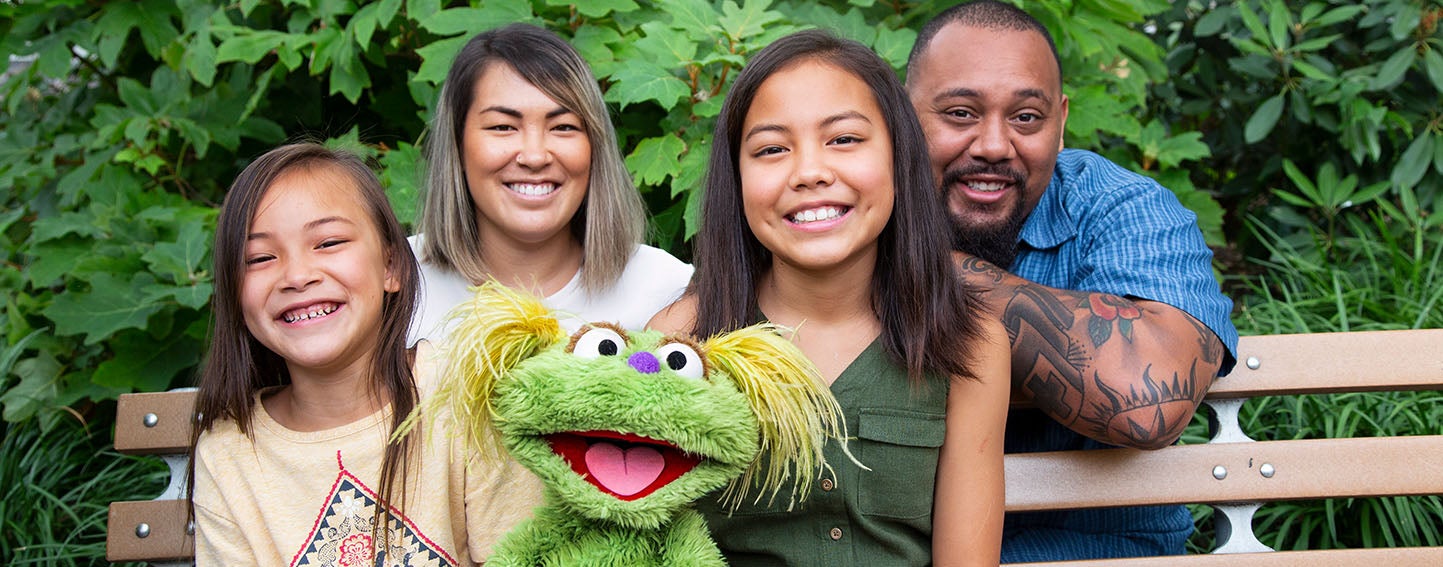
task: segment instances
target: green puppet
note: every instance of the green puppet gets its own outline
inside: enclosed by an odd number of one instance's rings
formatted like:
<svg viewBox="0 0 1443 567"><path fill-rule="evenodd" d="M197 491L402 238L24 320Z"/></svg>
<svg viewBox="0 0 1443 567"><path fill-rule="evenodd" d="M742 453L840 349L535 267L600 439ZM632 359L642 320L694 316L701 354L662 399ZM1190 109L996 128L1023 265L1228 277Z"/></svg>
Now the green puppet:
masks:
<svg viewBox="0 0 1443 567"><path fill-rule="evenodd" d="M775 498L787 486L789 503L804 497L825 466L821 450L828 439L844 440L840 408L806 357L771 325L758 325L703 340L651 331L629 331L607 323L589 323L568 338L551 312L535 299L490 282L479 289L475 298L458 309L439 399L445 401L486 455L496 456L498 444L543 480L544 504L498 543L487 566L644 566L725 565L693 501L724 486L723 502L733 507L755 489L755 498Z"/></svg>

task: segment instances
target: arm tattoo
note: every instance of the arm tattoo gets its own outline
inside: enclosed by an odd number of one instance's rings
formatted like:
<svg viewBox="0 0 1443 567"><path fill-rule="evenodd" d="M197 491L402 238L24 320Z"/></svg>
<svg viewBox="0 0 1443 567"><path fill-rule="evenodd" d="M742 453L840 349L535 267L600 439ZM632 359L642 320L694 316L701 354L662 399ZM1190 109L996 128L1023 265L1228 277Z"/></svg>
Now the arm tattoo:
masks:
<svg viewBox="0 0 1443 567"><path fill-rule="evenodd" d="M1100 439L1113 439L1115 444L1138 446L1152 445L1155 439L1171 439L1181 434L1191 420L1190 418L1168 423L1163 410L1170 405L1183 405L1181 413L1190 416L1199 400L1197 389L1197 364L1195 360L1191 367L1188 379L1183 380L1179 374L1174 374L1171 381L1155 380L1151 375L1151 366L1144 369L1140 382L1124 393L1108 386L1094 374L1095 385L1106 398L1106 403L1093 402L1093 415L1083 417L1092 437Z"/></svg>
<svg viewBox="0 0 1443 567"><path fill-rule="evenodd" d="M1070 308L1047 290L1025 285L1018 287L1004 310L1003 323L1012 342L1014 371L1013 375L1014 387L1023 390L1040 409L1069 426L1075 421L1083 400L1084 382L1083 371L1090 361L1082 346L1068 334L1074 324L1074 314Z"/></svg>

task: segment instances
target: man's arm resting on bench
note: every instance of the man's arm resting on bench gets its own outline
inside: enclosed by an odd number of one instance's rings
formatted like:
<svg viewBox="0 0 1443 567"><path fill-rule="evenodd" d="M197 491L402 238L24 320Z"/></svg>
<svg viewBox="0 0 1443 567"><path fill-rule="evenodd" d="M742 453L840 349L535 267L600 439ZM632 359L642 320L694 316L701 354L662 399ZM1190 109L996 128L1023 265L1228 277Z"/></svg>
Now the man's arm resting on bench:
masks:
<svg viewBox="0 0 1443 567"><path fill-rule="evenodd" d="M1012 344L1013 397L1024 399L1057 421L1079 433L1108 444L1145 449L1167 447L1181 435L1224 361L1225 348L1214 332L1183 311L1161 302L1125 298L1109 294L1052 288L1021 278L978 258L958 252L956 258L961 276L981 291L988 306L1001 317Z"/></svg>

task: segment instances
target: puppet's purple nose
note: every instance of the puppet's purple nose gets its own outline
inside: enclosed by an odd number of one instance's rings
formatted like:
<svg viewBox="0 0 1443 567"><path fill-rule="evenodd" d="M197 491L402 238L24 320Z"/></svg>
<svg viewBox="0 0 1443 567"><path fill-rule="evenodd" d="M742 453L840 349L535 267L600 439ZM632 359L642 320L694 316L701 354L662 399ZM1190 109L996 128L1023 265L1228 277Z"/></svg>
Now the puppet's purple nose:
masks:
<svg viewBox="0 0 1443 567"><path fill-rule="evenodd" d="M639 372L646 374L655 373L659 371L660 365L658 360L651 352L641 351L635 353L629 357L628 364Z"/></svg>

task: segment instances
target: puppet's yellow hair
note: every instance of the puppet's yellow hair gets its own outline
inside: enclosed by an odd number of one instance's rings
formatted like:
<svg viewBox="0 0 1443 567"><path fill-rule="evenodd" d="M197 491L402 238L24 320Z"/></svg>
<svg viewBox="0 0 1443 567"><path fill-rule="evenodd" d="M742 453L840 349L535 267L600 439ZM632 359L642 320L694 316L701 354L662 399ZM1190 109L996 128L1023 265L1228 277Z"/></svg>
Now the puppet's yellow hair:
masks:
<svg viewBox="0 0 1443 567"><path fill-rule="evenodd" d="M500 377L525 360L565 338L559 323L547 307L531 295L515 291L493 280L472 289L474 297L451 311L447 319L454 324L446 345L442 345L444 363L440 370L440 384L433 396L404 422L397 435L403 435L413 427L419 414L449 407L458 427L472 439L479 441L484 457L494 460L502 454L499 436L492 424L492 393Z"/></svg>
<svg viewBox="0 0 1443 567"><path fill-rule="evenodd" d="M733 481L724 494L724 506L734 508L744 499L747 489L760 474L758 501L765 495L774 499L788 478L795 474L796 480L788 507L808 494L814 479L825 465L823 449L829 438L838 440L845 453L845 426L842 409L820 376L814 364L793 344L781 335L782 328L771 324L759 324L710 338L703 345L711 364L729 374L753 409L759 421L761 452L740 478Z"/></svg>

